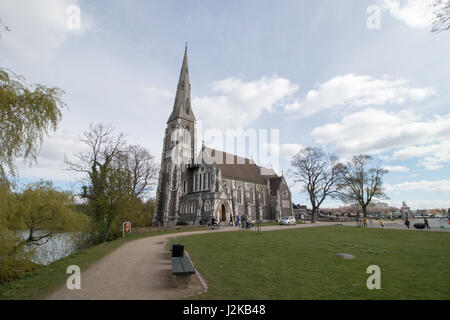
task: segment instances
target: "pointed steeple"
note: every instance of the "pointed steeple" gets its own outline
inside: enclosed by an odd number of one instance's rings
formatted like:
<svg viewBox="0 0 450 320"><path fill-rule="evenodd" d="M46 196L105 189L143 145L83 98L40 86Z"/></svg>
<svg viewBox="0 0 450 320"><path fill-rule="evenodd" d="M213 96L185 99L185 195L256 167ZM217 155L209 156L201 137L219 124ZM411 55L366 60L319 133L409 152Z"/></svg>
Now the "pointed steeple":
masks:
<svg viewBox="0 0 450 320"><path fill-rule="evenodd" d="M187 55L187 42L186 44L185 51L178 84L177 89L173 110L169 118L168 123L179 118L182 118L186 120L195 122L196 121L195 117L191 108L191 99L190 92L191 86L189 80L188 62Z"/></svg>

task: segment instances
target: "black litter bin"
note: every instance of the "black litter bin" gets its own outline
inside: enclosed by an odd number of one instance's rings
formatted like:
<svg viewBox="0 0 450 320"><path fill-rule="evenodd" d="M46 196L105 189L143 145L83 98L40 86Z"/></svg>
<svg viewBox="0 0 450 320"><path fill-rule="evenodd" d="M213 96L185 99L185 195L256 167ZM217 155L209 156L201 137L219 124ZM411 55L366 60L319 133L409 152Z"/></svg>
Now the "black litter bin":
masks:
<svg viewBox="0 0 450 320"><path fill-rule="evenodd" d="M183 257L184 255L184 245L180 244L174 244L172 248L172 257Z"/></svg>

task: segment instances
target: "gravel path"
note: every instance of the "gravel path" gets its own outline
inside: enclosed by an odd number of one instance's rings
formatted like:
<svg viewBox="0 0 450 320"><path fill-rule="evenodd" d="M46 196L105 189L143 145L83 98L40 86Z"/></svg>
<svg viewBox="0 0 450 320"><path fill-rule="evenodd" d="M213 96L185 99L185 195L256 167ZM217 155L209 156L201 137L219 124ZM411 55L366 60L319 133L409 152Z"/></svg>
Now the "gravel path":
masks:
<svg viewBox="0 0 450 320"><path fill-rule="evenodd" d="M164 247L165 243L174 238L203 233L237 231L236 227L228 227L220 230L187 232L150 237L137 240L126 243L93 264L86 270L81 270L81 290L68 290L65 284L60 287L47 298L53 300L108 300L121 299L140 300L179 299L203 292L204 288L198 277L194 275L188 288L184 289L175 288L171 265L170 254ZM314 224L299 224L295 226L271 226L263 227L262 231L283 230L297 228L317 227L337 224L333 222L319 222ZM339 223L339 224L355 226L355 223ZM239 232L251 232L243 230Z"/></svg>

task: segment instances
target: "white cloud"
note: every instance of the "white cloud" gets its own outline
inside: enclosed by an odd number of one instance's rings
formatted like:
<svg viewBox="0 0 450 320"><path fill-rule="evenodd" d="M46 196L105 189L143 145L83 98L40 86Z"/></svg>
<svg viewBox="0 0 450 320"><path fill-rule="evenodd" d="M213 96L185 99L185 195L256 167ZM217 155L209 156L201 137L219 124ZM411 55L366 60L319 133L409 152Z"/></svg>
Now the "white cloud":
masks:
<svg viewBox="0 0 450 320"><path fill-rule="evenodd" d="M419 190L437 192L446 193L450 193L450 180L444 180L430 181L426 180L416 181L409 181L398 184L392 185L385 185L386 191L406 191Z"/></svg>
<svg viewBox="0 0 450 320"><path fill-rule="evenodd" d="M37 164L33 163L31 167L24 164L22 159L18 159L16 162L20 178L23 178L35 180L43 179L47 180L74 181L76 180L74 173L66 170L67 168L64 162L66 155L69 160L75 160L73 155L86 149L86 146L76 140L78 139L72 136L59 134L51 136L45 139L41 149L38 154Z"/></svg>
<svg viewBox="0 0 450 320"><path fill-rule="evenodd" d="M175 98L175 93L172 91L160 88L154 86L144 85L141 89L144 94L147 103L151 106L160 106L169 105L173 104L174 96Z"/></svg>
<svg viewBox="0 0 450 320"><path fill-rule="evenodd" d="M390 172L406 172L410 171L410 169L404 166L392 166L387 165L383 166L384 169L389 171Z"/></svg>
<svg viewBox="0 0 450 320"><path fill-rule="evenodd" d="M239 128L246 127L260 116L263 111L272 112L274 108L298 90L298 87L290 82L290 80L276 76L268 77L263 76L258 80L250 82L244 82L241 77L232 77L212 83L212 91L215 95L193 98L193 105L197 118L203 120L206 126L210 128Z"/></svg>
<svg viewBox="0 0 450 320"><path fill-rule="evenodd" d="M388 11L393 17L411 27L417 29L425 29L430 28L432 20L434 17L434 13L431 1L427 0L408 0L404 1L394 0L383 0L382 3L383 8Z"/></svg>
<svg viewBox="0 0 450 320"><path fill-rule="evenodd" d="M426 145L422 145L405 148L395 151L391 157L385 157L386 159L393 160L405 160L413 158L423 158L419 160L419 164L423 166L428 170L433 170L441 168L447 163L450 163L450 140L446 140L440 142L436 144Z"/></svg>
<svg viewBox="0 0 450 320"><path fill-rule="evenodd" d="M61 47L65 41L69 39L71 35L79 35L84 33L94 27L93 18L89 15L81 7L81 29L69 29L67 23L70 14L66 11L70 6L79 4L79 0L41 0L37 1L23 0L8 0L2 1L1 8L1 18L3 23L13 31L4 33L0 42L0 48L13 54L28 59L51 59Z"/></svg>
<svg viewBox="0 0 450 320"><path fill-rule="evenodd" d="M312 135L316 142L323 144L334 143L336 146L335 152L340 155L350 155L362 153L377 154L400 148L406 148L434 143L450 139L450 114L442 116L434 116L433 118L426 120L421 119L410 112L404 111L396 113L369 108L363 111L351 114L345 117L339 122L317 127L312 131ZM422 157L428 154L422 153Z"/></svg>
<svg viewBox="0 0 450 320"><path fill-rule="evenodd" d="M303 147L302 145L298 144L277 144L265 143L263 146L265 151L272 151L277 154L281 157L288 161L291 161L293 156L299 152Z"/></svg>
<svg viewBox="0 0 450 320"><path fill-rule="evenodd" d="M428 97L436 94L436 91L430 87L410 87L407 80L392 80L388 78L378 79L365 75L358 75L351 73L341 76L337 76L313 89L308 92L303 100L297 101L286 105L285 110L294 112L303 117L310 116L322 110L327 109L345 106L356 107L362 107L372 105L384 105L388 103L403 104L406 100L421 101Z"/></svg>
<svg viewBox="0 0 450 320"><path fill-rule="evenodd" d="M280 154L281 156L290 161L295 154L296 154L303 148L302 145L298 144L283 144L281 145Z"/></svg>

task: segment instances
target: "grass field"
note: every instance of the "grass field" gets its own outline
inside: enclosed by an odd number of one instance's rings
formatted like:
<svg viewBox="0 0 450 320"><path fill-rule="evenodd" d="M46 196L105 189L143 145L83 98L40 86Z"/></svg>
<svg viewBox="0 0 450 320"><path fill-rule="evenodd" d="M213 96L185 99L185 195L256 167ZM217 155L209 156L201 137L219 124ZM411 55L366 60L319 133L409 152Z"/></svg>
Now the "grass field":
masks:
<svg viewBox="0 0 450 320"><path fill-rule="evenodd" d="M75 253L51 264L47 266L41 266L36 269L9 283L4 286L0 286L0 300L19 300L39 299L43 298L58 286L64 283L69 275L66 272L67 267L71 265L78 265L83 271L90 265L127 242L141 238L160 235L170 233L176 233L200 230L204 230L207 228L182 228L174 230L148 232L140 234L132 235L113 241L106 242Z"/></svg>
<svg viewBox="0 0 450 320"><path fill-rule="evenodd" d="M450 299L450 233L379 229L337 226L331 227L309 228L257 233L244 231L220 233L215 233L178 238L175 242L184 244L196 267L208 282L209 292L192 298L199 299ZM381 290L368 290L366 286L367 279L370 275L365 272L370 265L378 265L381 269ZM356 256L355 260L346 260L336 257L336 253L348 253Z"/></svg>

